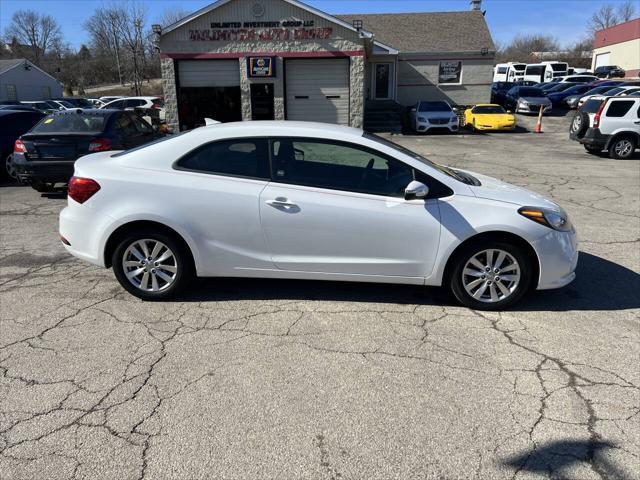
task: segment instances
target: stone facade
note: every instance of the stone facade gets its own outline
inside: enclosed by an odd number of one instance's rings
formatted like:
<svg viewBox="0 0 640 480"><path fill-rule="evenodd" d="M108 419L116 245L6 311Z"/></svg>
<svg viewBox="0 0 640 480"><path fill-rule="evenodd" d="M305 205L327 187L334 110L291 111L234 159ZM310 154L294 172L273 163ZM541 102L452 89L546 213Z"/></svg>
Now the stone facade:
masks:
<svg viewBox="0 0 640 480"><path fill-rule="evenodd" d="M350 109L349 107L350 126L357 128L362 128L363 124L365 91L366 67L365 56L354 56L350 58Z"/></svg>
<svg viewBox="0 0 640 480"><path fill-rule="evenodd" d="M162 82L164 95L166 115L166 120L168 127L172 130L177 132L179 129L179 120L178 113L177 96L175 78L175 63L173 59L167 58L161 58L161 64Z"/></svg>

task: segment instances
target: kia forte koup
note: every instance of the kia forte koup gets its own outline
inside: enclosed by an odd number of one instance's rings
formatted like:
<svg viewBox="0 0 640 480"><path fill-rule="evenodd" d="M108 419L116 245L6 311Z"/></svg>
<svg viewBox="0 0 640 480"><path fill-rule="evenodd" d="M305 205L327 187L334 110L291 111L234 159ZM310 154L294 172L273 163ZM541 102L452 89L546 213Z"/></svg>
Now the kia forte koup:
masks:
<svg viewBox="0 0 640 480"><path fill-rule="evenodd" d="M117 279L129 293L146 300L164 300L184 290L194 277L251 277L371 282L449 287L459 302L474 309L497 310L510 306L530 291L559 288L574 280L578 254L575 230L561 206L537 194L490 177L437 164L386 139L349 127L301 122L243 122L206 126L127 151L94 153L78 160L68 188L68 205L60 214L60 237L69 253L96 265L112 268Z"/></svg>

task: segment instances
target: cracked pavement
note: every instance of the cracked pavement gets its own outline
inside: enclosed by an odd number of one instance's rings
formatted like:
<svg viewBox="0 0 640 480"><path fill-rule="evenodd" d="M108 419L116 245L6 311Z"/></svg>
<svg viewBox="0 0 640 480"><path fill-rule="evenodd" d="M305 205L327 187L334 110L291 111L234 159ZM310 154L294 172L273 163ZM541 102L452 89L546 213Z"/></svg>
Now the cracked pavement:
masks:
<svg viewBox="0 0 640 480"><path fill-rule="evenodd" d="M5 185L0 192L0 479L197 479L201 478L356 479L640 479L640 248L640 163L593 156L568 139L568 117L544 119L544 133L411 136L393 138L436 161L489 174L549 196L565 207L579 231L581 254L577 281L563 290L536 293L507 313L477 312L453 305L439 290L408 286L237 279L201 279L189 295L171 303L144 303L124 293L110 271L91 266L67 255L57 239L57 214L66 202L61 195L42 196L31 189ZM519 117L519 122L532 129L536 119Z"/></svg>

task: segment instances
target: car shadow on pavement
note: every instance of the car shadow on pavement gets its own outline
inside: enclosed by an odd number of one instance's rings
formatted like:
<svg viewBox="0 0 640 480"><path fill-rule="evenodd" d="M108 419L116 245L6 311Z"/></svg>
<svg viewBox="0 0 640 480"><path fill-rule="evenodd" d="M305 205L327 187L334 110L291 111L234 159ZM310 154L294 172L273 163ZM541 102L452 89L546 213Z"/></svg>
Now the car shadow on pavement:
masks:
<svg viewBox="0 0 640 480"><path fill-rule="evenodd" d="M566 287L555 290L535 291L511 309L517 311L559 311L582 310L619 310L640 308L640 274L619 264L585 252L580 252L578 264L576 271L576 279Z"/></svg>
<svg viewBox="0 0 640 480"><path fill-rule="evenodd" d="M503 463L519 472L528 472L552 478L573 478L571 469L586 463L602 478L622 479L631 478L608 460L609 455L608 450L615 449L615 445L606 442L585 440L562 440L549 443L508 459Z"/></svg>
<svg viewBox="0 0 640 480"><path fill-rule="evenodd" d="M179 301L196 302L238 300L301 300L433 305L438 306L457 305L445 289L408 285L323 281L238 278L208 278L198 280L190 292L180 297ZM629 269L596 256L580 252L576 281L563 289L533 292L520 303L513 307L513 311L620 310L640 307L640 275ZM614 283L602 279L616 279Z"/></svg>

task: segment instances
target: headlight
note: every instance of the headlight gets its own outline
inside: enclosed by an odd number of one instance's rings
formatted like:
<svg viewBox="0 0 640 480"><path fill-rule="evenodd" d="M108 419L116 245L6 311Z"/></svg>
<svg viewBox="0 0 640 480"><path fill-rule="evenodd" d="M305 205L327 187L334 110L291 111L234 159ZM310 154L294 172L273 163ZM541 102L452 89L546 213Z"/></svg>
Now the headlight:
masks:
<svg viewBox="0 0 640 480"><path fill-rule="evenodd" d="M418 117L418 121L422 122L426 122L428 121L426 117Z"/></svg>
<svg viewBox="0 0 640 480"><path fill-rule="evenodd" d="M452 116L450 120L452 122L456 122L458 121L458 117L456 116Z"/></svg>
<svg viewBox="0 0 640 480"><path fill-rule="evenodd" d="M527 105L528 103L527 101L523 99L519 99L518 102L521 105Z"/></svg>
<svg viewBox="0 0 640 480"><path fill-rule="evenodd" d="M549 209L536 207L523 207L518 210L518 213L527 218L555 230L566 232L572 230L572 225L566 212L561 209L557 211Z"/></svg>

